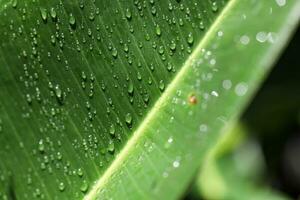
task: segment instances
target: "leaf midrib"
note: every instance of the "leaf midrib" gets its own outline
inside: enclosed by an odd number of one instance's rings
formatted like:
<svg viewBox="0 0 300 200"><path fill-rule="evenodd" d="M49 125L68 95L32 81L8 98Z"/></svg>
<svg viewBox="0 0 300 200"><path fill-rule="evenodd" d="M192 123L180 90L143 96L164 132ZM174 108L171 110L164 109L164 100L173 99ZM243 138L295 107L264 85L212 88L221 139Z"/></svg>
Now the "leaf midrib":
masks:
<svg viewBox="0 0 300 200"><path fill-rule="evenodd" d="M146 115L144 119L133 134L131 138L127 142L108 168L107 169L96 182L90 191L85 195L84 200L90 200L95 199L97 194L99 190L105 186L113 174L119 169L135 146L143 135L145 129L147 129L151 121L156 118L156 116L159 112L160 109L164 106L164 102L166 102L171 93L176 89L178 84L185 74L189 67L194 61L196 57L201 51L205 45L209 42L211 36L217 29L219 25L226 16L228 12L235 4L238 0L230 0L227 4L205 34L203 38L199 43L193 52L188 58L174 78L171 82L167 87L164 93L160 96L156 102Z"/></svg>

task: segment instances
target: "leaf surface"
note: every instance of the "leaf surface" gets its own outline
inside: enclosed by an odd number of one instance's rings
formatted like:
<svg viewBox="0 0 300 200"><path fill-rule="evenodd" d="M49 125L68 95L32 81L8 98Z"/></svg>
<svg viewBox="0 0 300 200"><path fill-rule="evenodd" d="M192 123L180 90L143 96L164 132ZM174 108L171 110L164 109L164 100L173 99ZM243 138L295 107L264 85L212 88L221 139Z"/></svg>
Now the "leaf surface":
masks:
<svg viewBox="0 0 300 200"><path fill-rule="evenodd" d="M0 47L0 153L1 157L0 170L1 177L0 193L4 198L21 199L43 198L48 199L174 199L181 195L209 149L215 142L230 120L238 116L256 89L289 37L299 18L299 1L287 1L182 1L130 1L126 0L80 1L13 1L1 1Z"/></svg>

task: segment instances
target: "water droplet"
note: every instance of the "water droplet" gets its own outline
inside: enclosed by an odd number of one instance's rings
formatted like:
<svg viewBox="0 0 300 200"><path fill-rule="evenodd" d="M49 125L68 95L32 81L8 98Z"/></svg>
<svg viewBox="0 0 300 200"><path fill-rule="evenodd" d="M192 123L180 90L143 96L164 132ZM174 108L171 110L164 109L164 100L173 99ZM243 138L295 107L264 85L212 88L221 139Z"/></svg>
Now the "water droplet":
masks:
<svg viewBox="0 0 300 200"><path fill-rule="evenodd" d="M41 192L39 188L36 188L34 194L35 192L34 196L39 197L40 197L42 193Z"/></svg>
<svg viewBox="0 0 300 200"><path fill-rule="evenodd" d="M134 91L134 87L132 82L130 81L128 85L128 90L127 90L130 95L132 95Z"/></svg>
<svg viewBox="0 0 300 200"><path fill-rule="evenodd" d="M59 191L63 192L65 189L65 184L62 182L60 182L59 185Z"/></svg>
<svg viewBox="0 0 300 200"><path fill-rule="evenodd" d="M276 3L279 5L277 6L283 7L281 6L285 6L286 2L286 0L276 0Z"/></svg>
<svg viewBox="0 0 300 200"><path fill-rule="evenodd" d="M114 142L111 140L110 139L107 149L108 152L113 153L115 149Z"/></svg>
<svg viewBox="0 0 300 200"><path fill-rule="evenodd" d="M218 11L218 7L217 2L213 2L211 7L213 12L217 12Z"/></svg>
<svg viewBox="0 0 300 200"><path fill-rule="evenodd" d="M57 158L58 160L62 160L62 156L61 152L57 152Z"/></svg>
<svg viewBox="0 0 300 200"><path fill-rule="evenodd" d="M80 177L84 176L83 175L83 171L80 167L77 171L77 175Z"/></svg>
<svg viewBox="0 0 300 200"><path fill-rule="evenodd" d="M95 15L92 11L89 16L89 20L92 21L94 21L95 17Z"/></svg>
<svg viewBox="0 0 300 200"><path fill-rule="evenodd" d="M43 140L41 139L38 144L38 149L40 153L44 153L45 149L45 146Z"/></svg>
<svg viewBox="0 0 300 200"><path fill-rule="evenodd" d="M118 52L116 48L113 48L112 51L112 56L115 58L117 58L118 54Z"/></svg>
<svg viewBox="0 0 300 200"><path fill-rule="evenodd" d="M199 24L199 28L202 30L206 29L205 28L204 22L202 20Z"/></svg>
<svg viewBox="0 0 300 200"><path fill-rule="evenodd" d="M261 43L265 42L265 40L266 42L268 38L268 34L267 33L262 31L263 32L258 32L256 35L256 40Z"/></svg>
<svg viewBox="0 0 300 200"><path fill-rule="evenodd" d="M32 103L32 99L30 95L31 94L26 94L26 100L29 105L33 104Z"/></svg>
<svg viewBox="0 0 300 200"><path fill-rule="evenodd" d="M112 123L109 130L109 132L113 137L115 134L115 127Z"/></svg>
<svg viewBox="0 0 300 200"><path fill-rule="evenodd" d="M145 94L143 97L144 103L148 104L149 102L150 97L149 94Z"/></svg>
<svg viewBox="0 0 300 200"><path fill-rule="evenodd" d="M132 16L131 11L128 9L126 9L126 13L125 14L127 19L130 20L131 20Z"/></svg>
<svg viewBox="0 0 300 200"><path fill-rule="evenodd" d="M69 23L73 28L75 26L76 22L76 20L73 14L71 13L69 16Z"/></svg>
<svg viewBox="0 0 300 200"><path fill-rule="evenodd" d="M79 4L80 9L84 9L84 2L85 1L81 0Z"/></svg>
<svg viewBox="0 0 300 200"><path fill-rule="evenodd" d="M189 33L187 40L188 44L191 45L192 45L194 41L193 34L191 33Z"/></svg>
<svg viewBox="0 0 300 200"><path fill-rule="evenodd" d="M160 80L159 85L159 87L160 91L164 91L165 87L164 81L162 80Z"/></svg>
<svg viewBox="0 0 300 200"><path fill-rule="evenodd" d="M86 193L88 190L89 185L88 184L86 180L85 179L80 187L81 192Z"/></svg>
<svg viewBox="0 0 300 200"><path fill-rule="evenodd" d="M152 15L154 15L155 16L157 12L156 8L154 7L152 7L151 10Z"/></svg>
<svg viewBox="0 0 300 200"><path fill-rule="evenodd" d="M168 147L169 149L172 144L173 142L173 137L169 137L167 141L164 146L164 148L168 149Z"/></svg>
<svg viewBox="0 0 300 200"><path fill-rule="evenodd" d="M157 25L156 28L156 34L157 36L161 36L161 30L159 25Z"/></svg>
<svg viewBox="0 0 300 200"><path fill-rule="evenodd" d="M240 82L242 83L238 83L235 88L235 93L239 96L243 96L247 93L248 89L248 85L246 83Z"/></svg>
<svg viewBox="0 0 300 200"><path fill-rule="evenodd" d="M132 123L132 117L130 113L127 113L125 117L125 120L128 125L131 125Z"/></svg>
<svg viewBox="0 0 300 200"><path fill-rule="evenodd" d="M208 128L209 127L205 124L201 124L199 127L200 132L207 132Z"/></svg>
<svg viewBox="0 0 300 200"><path fill-rule="evenodd" d="M150 35L147 33L145 36L145 40L148 41L150 40Z"/></svg>
<svg viewBox="0 0 300 200"><path fill-rule="evenodd" d="M217 97L219 96L218 92L214 91L213 92L212 90L211 95Z"/></svg>
<svg viewBox="0 0 300 200"><path fill-rule="evenodd" d="M41 18L42 16L43 21L46 21L47 19L47 10L44 8L40 8Z"/></svg>
<svg viewBox="0 0 300 200"><path fill-rule="evenodd" d="M140 72L138 72L137 74L137 78L140 82L142 80L142 76Z"/></svg>
<svg viewBox="0 0 300 200"><path fill-rule="evenodd" d="M224 35L223 31L218 31L217 33L218 37L222 37Z"/></svg>
<svg viewBox="0 0 300 200"><path fill-rule="evenodd" d="M163 172L162 176L165 178L167 178L169 176L168 172Z"/></svg>
<svg viewBox="0 0 300 200"><path fill-rule="evenodd" d="M62 97L62 92L58 84L57 86L56 84L55 89L55 94L57 98L61 99Z"/></svg>
<svg viewBox="0 0 300 200"><path fill-rule="evenodd" d="M51 8L50 11L50 15L54 21L55 19L56 21L57 14L54 8Z"/></svg>
<svg viewBox="0 0 300 200"><path fill-rule="evenodd" d="M55 46L56 42L55 36L53 35L51 35L51 39L50 40L53 46Z"/></svg>
<svg viewBox="0 0 300 200"><path fill-rule="evenodd" d="M160 55L164 54L164 46L160 46L158 50L158 51Z"/></svg>
<svg viewBox="0 0 300 200"><path fill-rule="evenodd" d="M249 44L250 40L250 39L247 35L243 35L240 39L240 42L244 45L245 45Z"/></svg>
<svg viewBox="0 0 300 200"><path fill-rule="evenodd" d="M176 168L177 168L181 165L180 164L179 160L175 160L173 163L173 167Z"/></svg>
<svg viewBox="0 0 300 200"><path fill-rule="evenodd" d="M173 41L171 41L170 48L173 52L174 51L176 50L176 43Z"/></svg>
<svg viewBox="0 0 300 200"><path fill-rule="evenodd" d="M173 69L173 65L170 63L168 63L167 66L167 70L170 71Z"/></svg>
<svg viewBox="0 0 300 200"><path fill-rule="evenodd" d="M125 42L124 47L124 51L127 53L129 50L129 48L127 44Z"/></svg>
<svg viewBox="0 0 300 200"><path fill-rule="evenodd" d="M229 90L232 86L232 82L229 80L224 80L222 83L223 88L227 90Z"/></svg>
<svg viewBox="0 0 300 200"><path fill-rule="evenodd" d="M12 3L12 7L15 8L17 7L18 1L17 0L13 0Z"/></svg>

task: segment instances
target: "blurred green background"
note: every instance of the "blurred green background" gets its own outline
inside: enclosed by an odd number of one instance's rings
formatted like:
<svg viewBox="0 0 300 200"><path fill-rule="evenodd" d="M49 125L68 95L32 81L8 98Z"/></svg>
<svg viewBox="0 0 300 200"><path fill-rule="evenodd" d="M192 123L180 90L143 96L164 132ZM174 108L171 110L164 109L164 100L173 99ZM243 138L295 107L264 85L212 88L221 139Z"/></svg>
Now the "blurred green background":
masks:
<svg viewBox="0 0 300 200"><path fill-rule="evenodd" d="M251 130L250 136L256 139L261 147L266 166L264 177L265 181L273 187L288 194L290 197L299 198L300 194L300 75L300 30L299 27L288 47L279 60L268 78L261 89L256 96L244 115L243 120Z"/></svg>

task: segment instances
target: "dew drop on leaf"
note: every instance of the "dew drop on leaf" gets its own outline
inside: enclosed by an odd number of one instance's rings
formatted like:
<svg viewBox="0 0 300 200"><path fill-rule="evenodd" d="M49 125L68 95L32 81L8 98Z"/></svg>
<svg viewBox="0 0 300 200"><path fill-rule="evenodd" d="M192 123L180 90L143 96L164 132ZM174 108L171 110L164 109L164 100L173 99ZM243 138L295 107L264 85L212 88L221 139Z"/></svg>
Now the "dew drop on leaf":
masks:
<svg viewBox="0 0 300 200"><path fill-rule="evenodd" d="M134 91L134 87L132 82L130 81L129 80L128 89L127 90L130 95L132 95Z"/></svg>
<svg viewBox="0 0 300 200"><path fill-rule="evenodd" d="M129 48L127 44L125 42L124 47L124 52L126 52L126 54L129 50Z"/></svg>
<svg viewBox="0 0 300 200"><path fill-rule="evenodd" d="M65 189L65 184L62 182L60 182L59 185L59 191L63 192Z"/></svg>
<svg viewBox="0 0 300 200"><path fill-rule="evenodd" d="M46 150L45 149L44 141L41 139L38 144L38 149L40 153L42 153Z"/></svg>
<svg viewBox="0 0 300 200"><path fill-rule="evenodd" d="M28 104L31 105L32 103L32 99L30 95L31 94L26 94L26 99Z"/></svg>
<svg viewBox="0 0 300 200"><path fill-rule="evenodd" d="M281 7L284 6L285 6L286 2L286 0L276 0L277 5Z"/></svg>
<svg viewBox="0 0 300 200"><path fill-rule="evenodd" d="M125 14L127 19L130 20L131 20L132 16L131 11L128 9L126 9L126 13Z"/></svg>
<svg viewBox="0 0 300 200"><path fill-rule="evenodd" d="M167 141L165 142L164 147L165 148L167 149L170 148L171 144L172 146L173 141L173 137L169 137Z"/></svg>
<svg viewBox="0 0 300 200"><path fill-rule="evenodd" d="M110 129L109 127L109 132L113 137L115 134L115 128L114 124L111 124Z"/></svg>
<svg viewBox="0 0 300 200"><path fill-rule="evenodd" d="M179 160L175 160L173 163L173 167L176 168L177 168L181 165L180 164Z"/></svg>
<svg viewBox="0 0 300 200"><path fill-rule="evenodd" d="M87 76L83 70L81 73L81 77L83 81L86 81L87 80Z"/></svg>
<svg viewBox="0 0 300 200"><path fill-rule="evenodd" d="M62 160L62 156L61 152L57 152L57 160Z"/></svg>
<svg viewBox="0 0 300 200"><path fill-rule="evenodd" d="M62 97L62 92L58 84L57 86L56 84L55 89L55 94L58 99L61 99Z"/></svg>
<svg viewBox="0 0 300 200"><path fill-rule="evenodd" d="M57 14L54 8L51 8L50 11L50 16L51 16L53 20L55 20L57 16Z"/></svg>
<svg viewBox="0 0 300 200"><path fill-rule="evenodd" d="M12 7L15 8L17 7L18 1L17 0L13 0L12 3Z"/></svg>
<svg viewBox="0 0 300 200"><path fill-rule="evenodd" d="M86 180L84 180L80 187L80 191L84 193L85 193L89 190L88 189L89 186Z"/></svg>
<svg viewBox="0 0 300 200"><path fill-rule="evenodd" d="M173 52L174 51L176 50L176 43L173 41L171 41L170 48Z"/></svg>
<svg viewBox="0 0 300 200"><path fill-rule="evenodd" d="M137 74L137 78L140 82L142 80L142 76L140 72L138 72Z"/></svg>
<svg viewBox="0 0 300 200"><path fill-rule="evenodd" d="M217 2L213 2L211 7L213 12L217 12L218 11L218 7Z"/></svg>
<svg viewBox="0 0 300 200"><path fill-rule="evenodd" d="M40 8L40 13L43 21L46 21L47 19L47 10L44 8Z"/></svg>
<svg viewBox="0 0 300 200"><path fill-rule="evenodd" d="M126 124L131 125L132 123L132 117L130 113L127 113L125 117Z"/></svg>
<svg viewBox="0 0 300 200"><path fill-rule="evenodd" d="M202 20L199 24L199 28L202 30L206 29L205 28L204 22Z"/></svg>
<svg viewBox="0 0 300 200"><path fill-rule="evenodd" d="M107 149L108 152L113 153L115 149L114 142L111 140L110 139Z"/></svg>
<svg viewBox="0 0 300 200"><path fill-rule="evenodd" d="M161 30L159 24L158 26L157 24L156 28L155 32L156 30L156 35L159 36L161 36Z"/></svg>
<svg viewBox="0 0 300 200"><path fill-rule="evenodd" d="M72 27L76 24L76 20L73 14L71 13L69 16L69 23Z"/></svg>
<svg viewBox="0 0 300 200"><path fill-rule="evenodd" d="M80 167L77 171L77 175L80 177L84 176L83 175L83 171Z"/></svg>
<svg viewBox="0 0 300 200"><path fill-rule="evenodd" d="M118 54L118 52L116 48L113 48L112 51L112 56L115 58L117 58Z"/></svg>
<svg viewBox="0 0 300 200"><path fill-rule="evenodd" d="M246 83L242 82L240 83L238 83L235 88L235 91L236 95L240 96L244 96L247 92L248 88L248 85Z"/></svg>
<svg viewBox="0 0 300 200"><path fill-rule="evenodd" d="M187 41L189 45L192 45L194 41L193 35L194 34L190 33L188 35Z"/></svg>
<svg viewBox="0 0 300 200"><path fill-rule="evenodd" d="M160 91L164 91L165 87L164 81L162 80L160 80L159 85L159 87Z"/></svg>

